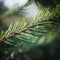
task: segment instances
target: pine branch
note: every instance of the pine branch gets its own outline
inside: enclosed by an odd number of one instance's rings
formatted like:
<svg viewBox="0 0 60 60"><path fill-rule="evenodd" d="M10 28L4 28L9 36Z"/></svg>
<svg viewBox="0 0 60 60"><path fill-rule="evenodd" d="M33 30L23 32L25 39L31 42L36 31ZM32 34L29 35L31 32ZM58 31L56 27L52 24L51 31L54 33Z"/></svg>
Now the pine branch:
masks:
<svg viewBox="0 0 60 60"><path fill-rule="evenodd" d="M11 33L13 34L8 35L8 37L5 37L0 40L0 45L4 43L4 41L7 41L8 39L17 35L20 35L20 33L25 32L27 30L28 30L33 27L37 25L40 25L46 23L44 22L40 23L38 23L36 24L23 29L22 31ZM50 18L49 21L54 21L55 19L60 18L60 16L58 16L56 17ZM58 24L60 23L55 22ZM49 20L45 21L48 22L48 21ZM52 22L52 23L53 23L54 22Z"/></svg>

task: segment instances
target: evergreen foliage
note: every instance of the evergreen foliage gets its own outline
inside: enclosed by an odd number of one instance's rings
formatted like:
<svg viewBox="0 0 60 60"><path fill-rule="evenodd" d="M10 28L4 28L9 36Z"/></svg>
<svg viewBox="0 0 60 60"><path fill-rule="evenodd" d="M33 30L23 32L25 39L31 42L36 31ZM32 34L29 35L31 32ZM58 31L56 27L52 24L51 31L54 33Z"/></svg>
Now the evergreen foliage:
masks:
<svg viewBox="0 0 60 60"><path fill-rule="evenodd" d="M11 23L9 27L6 31L2 30L2 32L0 34L0 60L60 60L60 1L58 0L43 0L45 1L41 0L33 0L37 5L39 9L39 11L37 15L32 19L28 19L24 18L19 22ZM10 14L18 13L21 8L24 8L22 7L20 8L19 8L15 10L8 11L2 14L2 16L6 17L9 16L13 16Z"/></svg>

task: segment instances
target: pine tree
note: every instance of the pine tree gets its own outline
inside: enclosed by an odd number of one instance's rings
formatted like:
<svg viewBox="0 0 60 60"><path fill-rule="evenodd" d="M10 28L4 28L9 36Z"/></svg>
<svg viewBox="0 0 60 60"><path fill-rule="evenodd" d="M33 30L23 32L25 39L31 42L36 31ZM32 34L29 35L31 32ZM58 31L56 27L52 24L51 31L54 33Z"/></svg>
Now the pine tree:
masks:
<svg viewBox="0 0 60 60"><path fill-rule="evenodd" d="M0 34L0 60L60 60L60 1L58 0L30 0L28 4L20 8L10 11L8 11L4 13L2 13L2 16L7 17L8 15L8 17L13 15L18 14L19 10L22 10L22 8L30 4L31 1L34 1L37 5L39 9L39 10L36 16L32 19L28 19L24 17L20 22L11 23L7 30L6 31L2 30Z"/></svg>

